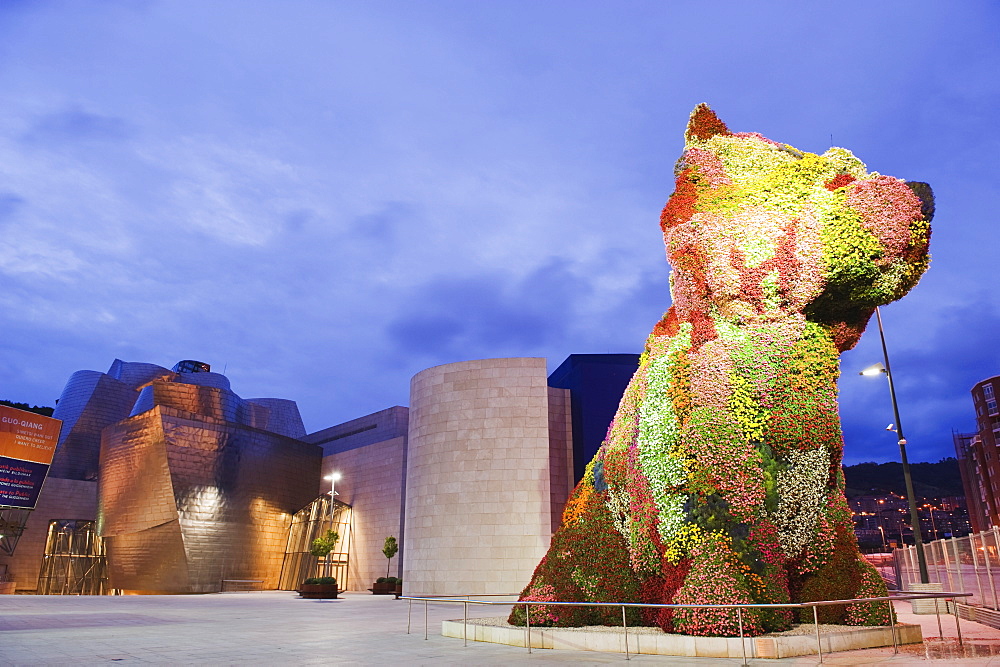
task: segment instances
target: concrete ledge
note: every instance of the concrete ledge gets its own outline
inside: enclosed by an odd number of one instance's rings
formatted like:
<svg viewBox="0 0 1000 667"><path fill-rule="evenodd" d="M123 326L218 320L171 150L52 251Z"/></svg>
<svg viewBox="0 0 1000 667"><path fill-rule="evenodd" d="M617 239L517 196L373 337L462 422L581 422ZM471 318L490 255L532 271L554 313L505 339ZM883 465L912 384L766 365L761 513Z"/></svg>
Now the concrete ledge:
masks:
<svg viewBox="0 0 1000 667"><path fill-rule="evenodd" d="M740 638L716 637L698 637L665 633L647 628L637 628L627 634L629 653L693 657L743 658L744 652L748 658L781 658L817 654L817 641L814 633L798 635L779 634L744 638L742 647ZM599 651L613 653L625 653L624 633L620 629L600 628L531 628L531 648ZM485 624L471 618L463 631L463 620L442 621L442 636L457 638L466 636L468 640L526 647L526 633L524 627ZM824 653L893 645L892 629L888 627L852 628L848 626L836 626L844 629L821 631L820 642ZM919 643L923 640L920 625L900 624L896 626L899 644Z"/></svg>

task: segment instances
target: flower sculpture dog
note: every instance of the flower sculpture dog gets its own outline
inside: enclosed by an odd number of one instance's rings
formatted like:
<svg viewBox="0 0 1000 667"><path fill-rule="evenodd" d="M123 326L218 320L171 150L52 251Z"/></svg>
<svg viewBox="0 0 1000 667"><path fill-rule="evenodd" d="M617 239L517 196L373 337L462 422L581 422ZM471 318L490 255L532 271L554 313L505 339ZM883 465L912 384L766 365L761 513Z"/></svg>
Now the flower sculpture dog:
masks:
<svg viewBox="0 0 1000 667"><path fill-rule="evenodd" d="M638 369L625 392L606 439L565 506L562 523L520 599L540 601L621 601L685 604L779 603L876 597L887 593L879 574L860 557L846 500L841 465L843 444L837 408L838 355L856 344L875 308L905 296L926 269L933 202L929 186L872 173L846 149L832 148L822 155L803 152L753 133L732 133L706 105L699 105L691 115L683 154L676 167L676 187L660 218L671 267L671 307L649 336ZM741 629L734 609L674 608L631 612L633 622L693 635L733 635ZM569 626L621 623L620 608L532 606L531 623ZM884 624L891 618L884 602L819 607L820 621L855 625ZM749 635L788 628L795 617L791 610L744 610L743 631ZM510 622L524 623L524 607L513 611Z"/></svg>

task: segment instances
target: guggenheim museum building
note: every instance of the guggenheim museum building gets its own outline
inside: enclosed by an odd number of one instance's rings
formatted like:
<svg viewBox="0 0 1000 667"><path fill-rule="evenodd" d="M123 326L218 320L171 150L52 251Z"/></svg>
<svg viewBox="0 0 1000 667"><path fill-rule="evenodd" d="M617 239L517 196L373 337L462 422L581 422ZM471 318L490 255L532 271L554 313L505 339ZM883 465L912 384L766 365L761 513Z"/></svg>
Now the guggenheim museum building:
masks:
<svg viewBox="0 0 1000 667"><path fill-rule="evenodd" d="M295 590L305 577L332 573L344 590L368 590L379 576L402 576L407 594L507 594L520 592L545 553L567 497L602 440L622 392L637 365L638 354L571 355L550 375L543 358L507 358L466 361L428 368L411 378L409 407L396 406L308 434L294 401L275 398L243 398L233 391L228 378L201 362L186 359L171 367L115 360L106 372L82 370L70 376L52 415L63 422L54 458L33 511L22 511L20 524L8 518L0 571L10 593L87 594L209 593L230 590ZM309 554L311 541L332 528L341 536L332 554L322 559ZM398 538L399 555L388 562L381 549L387 536Z"/></svg>

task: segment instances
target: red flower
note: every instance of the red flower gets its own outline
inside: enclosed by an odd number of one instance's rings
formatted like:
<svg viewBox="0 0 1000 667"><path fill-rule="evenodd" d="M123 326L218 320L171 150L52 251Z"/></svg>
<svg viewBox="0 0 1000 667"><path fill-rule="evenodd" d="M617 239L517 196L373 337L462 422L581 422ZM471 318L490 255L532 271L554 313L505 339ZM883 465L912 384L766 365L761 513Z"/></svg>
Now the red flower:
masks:
<svg viewBox="0 0 1000 667"><path fill-rule="evenodd" d="M675 182L675 190L669 199L661 213L660 224L663 231L680 224L687 222L694 215L694 205L698 198L698 191L693 179L694 171L693 167L688 167L679 174Z"/></svg>
<svg viewBox="0 0 1000 667"><path fill-rule="evenodd" d="M728 135L732 134L726 125L707 105L702 103L697 106L691 115L687 129L686 136L688 140L692 137L702 140L706 140L715 135Z"/></svg>
<svg viewBox="0 0 1000 667"><path fill-rule="evenodd" d="M856 178L848 174L839 174L832 179L826 182L824 185L828 190L832 191L845 186L855 181Z"/></svg>

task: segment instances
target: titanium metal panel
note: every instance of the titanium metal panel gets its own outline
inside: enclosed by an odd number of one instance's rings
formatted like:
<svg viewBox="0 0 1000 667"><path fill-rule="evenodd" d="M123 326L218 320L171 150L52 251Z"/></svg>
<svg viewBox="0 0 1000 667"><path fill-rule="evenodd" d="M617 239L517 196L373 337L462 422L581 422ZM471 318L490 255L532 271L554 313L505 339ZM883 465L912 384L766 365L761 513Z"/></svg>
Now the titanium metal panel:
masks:
<svg viewBox="0 0 1000 667"><path fill-rule="evenodd" d="M187 593L220 591L222 579L261 579L265 588L277 588L291 516L317 496L322 449L317 446L205 414L209 407L218 415L228 415L226 390L181 384L182 391L162 391L157 381L155 394L170 402L108 428L104 433L99 513L101 534L108 540L110 586L134 590ZM189 411L177 408L187 399Z"/></svg>

